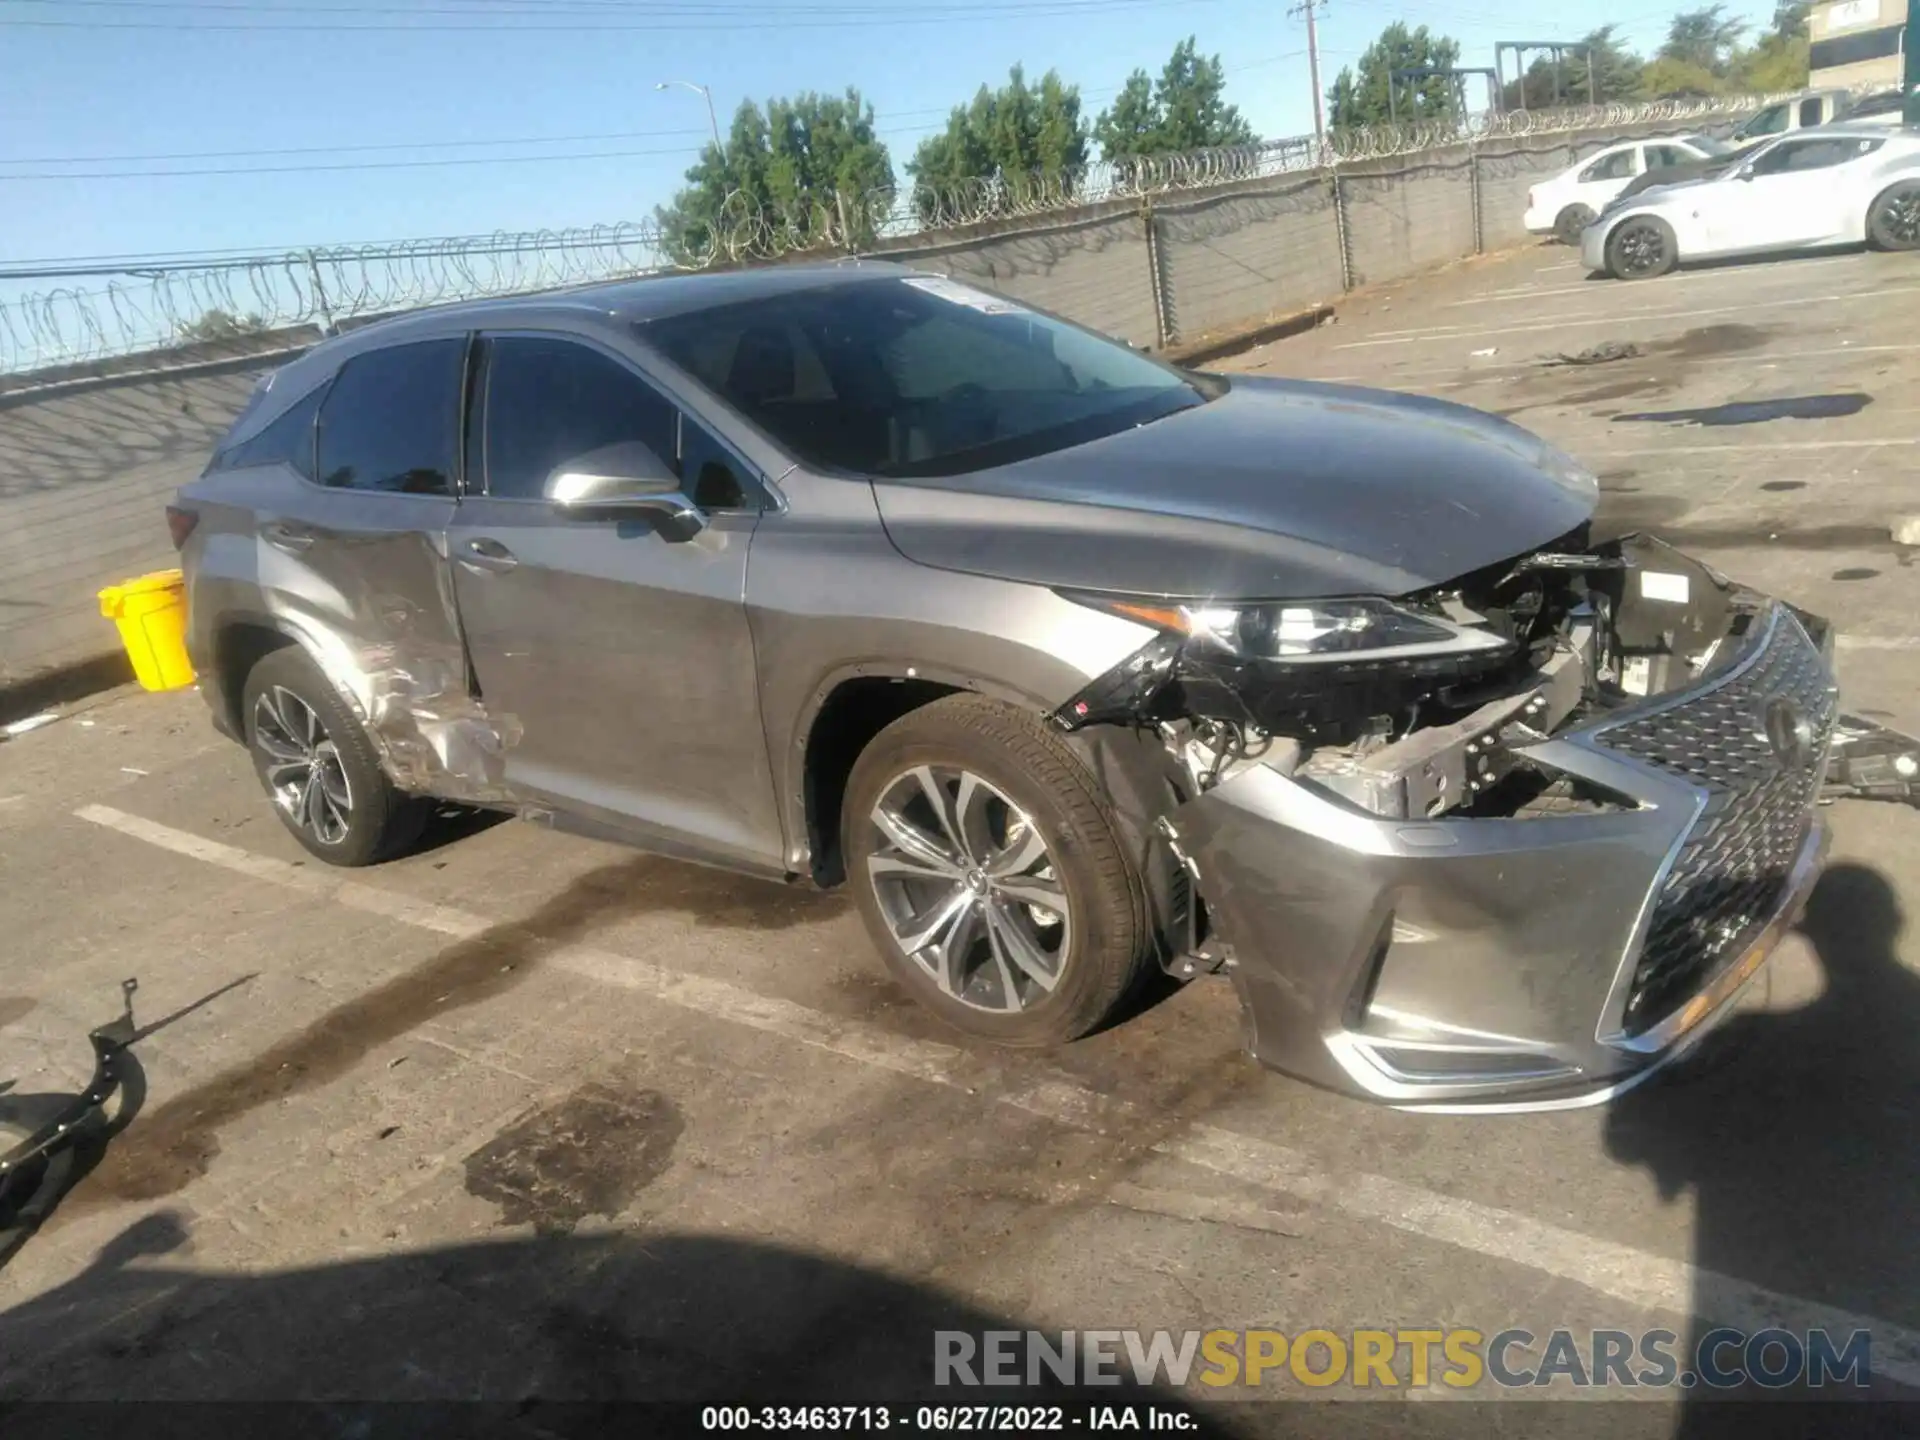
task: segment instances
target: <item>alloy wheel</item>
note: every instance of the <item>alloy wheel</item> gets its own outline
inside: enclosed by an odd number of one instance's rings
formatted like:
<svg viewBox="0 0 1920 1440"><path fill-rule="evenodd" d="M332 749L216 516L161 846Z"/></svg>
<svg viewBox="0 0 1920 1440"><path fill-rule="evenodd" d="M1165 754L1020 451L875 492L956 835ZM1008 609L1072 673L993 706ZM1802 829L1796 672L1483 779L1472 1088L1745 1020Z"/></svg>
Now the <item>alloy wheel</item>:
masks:
<svg viewBox="0 0 1920 1440"><path fill-rule="evenodd" d="M918 766L884 786L868 817L878 839L867 861L868 877L895 945L949 997L973 1008L1001 1013L1022 1011L1046 998L1059 984L1073 938L1071 909L1051 853L1036 823L990 781L961 767Z"/></svg>
<svg viewBox="0 0 1920 1440"><path fill-rule="evenodd" d="M1883 213L1882 224L1887 234L1899 243L1908 246L1920 245L1920 190L1909 190L1894 196L1887 204Z"/></svg>
<svg viewBox="0 0 1920 1440"><path fill-rule="evenodd" d="M1657 227L1650 225L1636 225L1624 232L1620 238L1619 251L1622 270L1629 274L1638 275L1658 269L1666 259L1666 237Z"/></svg>
<svg viewBox="0 0 1920 1440"><path fill-rule="evenodd" d="M293 823L323 845L338 845L348 837L353 808L352 789L335 744L312 707L292 691L275 685L257 696L254 714L254 740L266 782L274 800Z"/></svg>

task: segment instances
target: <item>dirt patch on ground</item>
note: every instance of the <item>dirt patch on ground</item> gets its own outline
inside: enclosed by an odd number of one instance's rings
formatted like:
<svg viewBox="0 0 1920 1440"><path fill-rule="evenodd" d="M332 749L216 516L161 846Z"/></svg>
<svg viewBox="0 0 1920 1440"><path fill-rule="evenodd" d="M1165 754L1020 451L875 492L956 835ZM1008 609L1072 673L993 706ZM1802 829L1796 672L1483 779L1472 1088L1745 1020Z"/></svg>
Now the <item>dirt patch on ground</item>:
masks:
<svg viewBox="0 0 1920 1440"><path fill-rule="evenodd" d="M654 1090L626 1091L591 1082L553 1106L537 1111L512 1125L467 1159L465 1170L467 1193L499 1205L503 1225L531 1224L540 1234L566 1234L589 1215L615 1217L668 1168L685 1123L671 1098Z"/></svg>

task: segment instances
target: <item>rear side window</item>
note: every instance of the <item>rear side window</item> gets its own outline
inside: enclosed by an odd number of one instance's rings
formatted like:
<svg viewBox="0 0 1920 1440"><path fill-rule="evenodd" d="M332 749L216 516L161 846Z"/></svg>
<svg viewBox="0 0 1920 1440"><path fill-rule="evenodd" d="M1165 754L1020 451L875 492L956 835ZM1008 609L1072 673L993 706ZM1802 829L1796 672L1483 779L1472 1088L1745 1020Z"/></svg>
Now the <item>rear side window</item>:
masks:
<svg viewBox="0 0 1920 1440"><path fill-rule="evenodd" d="M318 463L321 483L333 487L423 495L452 495L458 463L461 398L466 342L462 337L394 346L357 356L345 362L326 397L319 414Z"/></svg>
<svg viewBox="0 0 1920 1440"><path fill-rule="evenodd" d="M666 398L617 361L589 347L561 338L503 336L488 341L485 458L488 495L528 500L543 497L546 479L560 464L607 445L622 442L641 442L677 473L676 409Z"/></svg>
<svg viewBox="0 0 1920 1440"><path fill-rule="evenodd" d="M1584 183L1630 178L1635 172L1634 150L1627 149L1603 157L1589 166L1578 178Z"/></svg>
<svg viewBox="0 0 1920 1440"><path fill-rule="evenodd" d="M323 383L298 400L283 414L246 440L224 447L216 458L214 469L229 470L284 464L311 481L315 475L315 433L316 419L327 388Z"/></svg>

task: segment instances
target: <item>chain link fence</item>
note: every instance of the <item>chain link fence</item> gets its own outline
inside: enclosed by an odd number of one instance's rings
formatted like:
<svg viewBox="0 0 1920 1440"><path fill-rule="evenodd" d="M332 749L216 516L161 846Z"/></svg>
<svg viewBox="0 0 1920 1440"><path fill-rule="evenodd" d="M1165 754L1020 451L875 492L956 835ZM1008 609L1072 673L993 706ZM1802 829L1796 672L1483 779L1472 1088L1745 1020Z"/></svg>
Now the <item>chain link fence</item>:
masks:
<svg viewBox="0 0 1920 1440"><path fill-rule="evenodd" d="M331 331L418 306L683 269L850 253L877 255L966 279L1145 347L1165 348L1256 327L1372 285L1523 240L1527 189L1595 147L1621 138L1723 128L1752 101L1556 112L1466 127L1424 125L1091 167L1067 176L991 177L948 190L870 196L773 216L737 205L694 257L651 224L328 249L79 279L72 285L0 302L0 687L96 657L113 642L92 601L96 587L171 560L161 512L176 486L192 478L260 372ZM216 309L232 319L223 327L204 323Z"/></svg>

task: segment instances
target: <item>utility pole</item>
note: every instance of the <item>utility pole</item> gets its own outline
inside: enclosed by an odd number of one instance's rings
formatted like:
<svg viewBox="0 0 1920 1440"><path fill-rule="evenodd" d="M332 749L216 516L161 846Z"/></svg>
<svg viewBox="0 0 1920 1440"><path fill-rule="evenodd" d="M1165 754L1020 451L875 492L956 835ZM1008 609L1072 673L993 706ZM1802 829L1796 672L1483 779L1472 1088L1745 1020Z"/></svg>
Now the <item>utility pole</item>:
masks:
<svg viewBox="0 0 1920 1440"><path fill-rule="evenodd" d="M710 91L707 86L684 80L669 80L656 83L655 91L663 91L675 87L688 89L700 95L706 104L713 144L717 153L724 156L724 147L721 141Z"/></svg>
<svg viewBox="0 0 1920 1440"><path fill-rule="evenodd" d="M1305 16L1315 123L1316 141L1324 142L1325 136L1324 101L1320 77L1316 19L1316 10L1325 4L1327 0L1302 0L1289 11L1289 16Z"/></svg>

